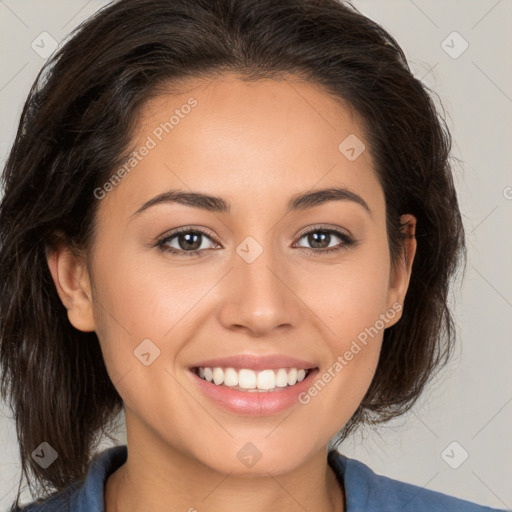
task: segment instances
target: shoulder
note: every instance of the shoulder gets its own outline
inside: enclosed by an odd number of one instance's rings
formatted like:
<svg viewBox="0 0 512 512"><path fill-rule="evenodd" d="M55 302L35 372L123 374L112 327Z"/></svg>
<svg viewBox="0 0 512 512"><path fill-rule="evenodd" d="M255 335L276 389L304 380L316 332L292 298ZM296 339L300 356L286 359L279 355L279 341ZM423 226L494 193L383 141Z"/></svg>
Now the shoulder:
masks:
<svg viewBox="0 0 512 512"><path fill-rule="evenodd" d="M429 512L438 511L463 512L496 512L500 510L491 508L439 492L376 474L367 466L359 461L345 457L333 449L328 455L329 463L337 475L344 482L347 505L347 512L358 512L363 510L367 512L395 512L399 510L403 512Z"/></svg>
<svg viewBox="0 0 512 512"><path fill-rule="evenodd" d="M108 478L118 467L124 463L127 457L127 445L117 445L104 450L94 455L85 478L81 481L76 481L63 490L48 497L34 501L17 508L13 506L8 512L88 512L92 510L103 511L103 504L104 486Z"/></svg>
<svg viewBox="0 0 512 512"><path fill-rule="evenodd" d="M73 497L77 491L77 485L75 484L68 487L68 488L43 499L39 499L28 504L22 505L19 507L13 507L6 512L67 512L71 510L71 504Z"/></svg>

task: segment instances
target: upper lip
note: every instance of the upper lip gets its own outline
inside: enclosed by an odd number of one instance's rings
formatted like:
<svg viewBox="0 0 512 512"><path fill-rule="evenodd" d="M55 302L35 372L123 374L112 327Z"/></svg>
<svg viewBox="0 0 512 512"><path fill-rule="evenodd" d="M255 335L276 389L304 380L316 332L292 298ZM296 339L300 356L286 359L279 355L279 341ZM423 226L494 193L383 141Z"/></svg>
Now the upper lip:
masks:
<svg viewBox="0 0 512 512"><path fill-rule="evenodd" d="M318 367L314 362L299 359L279 354L262 355L242 354L220 358L205 360L195 364L190 368L207 367L216 367L240 369L250 369L255 370L274 369L287 368L310 369Z"/></svg>

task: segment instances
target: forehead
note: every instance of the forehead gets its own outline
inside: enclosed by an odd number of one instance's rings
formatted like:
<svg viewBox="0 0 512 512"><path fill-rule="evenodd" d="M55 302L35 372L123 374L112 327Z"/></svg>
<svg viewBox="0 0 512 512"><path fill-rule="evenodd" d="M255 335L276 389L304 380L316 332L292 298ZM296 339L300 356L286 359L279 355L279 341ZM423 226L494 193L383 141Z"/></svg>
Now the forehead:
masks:
<svg viewBox="0 0 512 512"><path fill-rule="evenodd" d="M155 96L142 108L134 133L132 146L135 151L147 148L110 199L122 199L132 212L151 196L172 188L190 189L224 197L255 203L282 202L279 196L290 196L308 189L341 185L358 192L376 195L375 200L383 201L369 152L364 150L354 159L347 158L345 140L359 152L365 143L361 123L351 108L342 100L327 93L322 87L291 77L274 80L245 81L235 76L226 75L213 79L188 80Z"/></svg>
<svg viewBox="0 0 512 512"><path fill-rule="evenodd" d="M343 135L344 131L351 128L362 135L358 117L352 107L339 97L330 94L320 85L305 81L295 76L287 75L279 79L247 80L232 74L226 74L214 78L188 79L173 86L167 91L160 89L161 93L147 102L141 113L134 137L139 139L157 128L159 124L170 120L174 112L179 116L171 121L173 136L187 135L187 127L199 137L202 129L220 134L222 130L230 127L244 128L260 135L261 140L275 135L275 130L281 128L286 130L280 135L292 144L294 138L298 141L301 135L310 139L312 143L319 141L328 142L324 136L330 132L337 137ZM192 110L187 107L192 98L198 104ZM298 126L293 124L299 117L304 121ZM185 123L181 123L187 116L191 119ZM173 130L180 124L180 130Z"/></svg>

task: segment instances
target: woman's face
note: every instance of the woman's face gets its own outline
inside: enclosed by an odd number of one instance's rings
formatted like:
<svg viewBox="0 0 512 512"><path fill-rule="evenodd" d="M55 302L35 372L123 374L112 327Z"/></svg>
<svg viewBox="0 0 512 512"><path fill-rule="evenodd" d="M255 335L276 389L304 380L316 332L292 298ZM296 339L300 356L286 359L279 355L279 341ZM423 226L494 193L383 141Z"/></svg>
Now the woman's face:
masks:
<svg viewBox="0 0 512 512"><path fill-rule="evenodd" d="M187 457L224 473L281 474L319 453L356 410L370 384L376 368L384 329L397 322L409 279L410 263L392 270L386 231L384 194L376 176L362 129L348 109L316 86L294 80L245 82L226 75L212 82L192 82L178 94L159 95L144 107L132 146L139 153L107 186L95 193L100 204L88 278L82 281L91 303L70 307L69 318L78 329L94 329L99 337L108 372L125 405L129 443ZM219 367L251 370L255 372L228 373L246 387L262 370L261 387L273 373L282 386L297 370L314 368L301 383L272 391L237 391L202 380L193 370L207 361L247 355L247 360L220 362ZM218 197L217 201L202 199L195 204L171 201L170 191ZM296 199L324 189L348 190L350 194L341 192ZM173 236L175 230L186 227L187 232Z"/></svg>

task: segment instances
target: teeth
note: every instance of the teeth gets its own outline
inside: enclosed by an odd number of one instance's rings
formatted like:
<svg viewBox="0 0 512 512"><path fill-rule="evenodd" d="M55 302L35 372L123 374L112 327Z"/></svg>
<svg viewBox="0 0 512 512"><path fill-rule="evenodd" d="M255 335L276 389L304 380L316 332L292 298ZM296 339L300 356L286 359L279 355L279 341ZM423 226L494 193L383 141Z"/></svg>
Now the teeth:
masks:
<svg viewBox="0 0 512 512"><path fill-rule="evenodd" d="M213 372L211 368L204 368L204 379L208 381L209 382L211 382L213 378Z"/></svg>
<svg viewBox="0 0 512 512"><path fill-rule="evenodd" d="M217 385L221 385L224 381L224 373L222 369L223 368L215 367L213 370L213 382Z"/></svg>
<svg viewBox="0 0 512 512"><path fill-rule="evenodd" d="M224 372L224 385L229 386L237 386L239 382L239 376L237 372L232 368L227 368Z"/></svg>
<svg viewBox="0 0 512 512"><path fill-rule="evenodd" d="M247 369L241 369L238 373L238 384L241 388L246 389L255 389L257 386L257 379L256 374L254 371Z"/></svg>
<svg viewBox="0 0 512 512"><path fill-rule="evenodd" d="M304 369L290 368L291 369L282 368L277 370L267 369L257 372L250 369L241 369L238 371L232 368L228 368L224 369L220 367L208 368L210 367L198 368L197 373L201 378L218 386L223 385L241 390L247 390L252 391L261 390L263 391L292 386L301 381L306 377L308 370Z"/></svg>
<svg viewBox="0 0 512 512"><path fill-rule="evenodd" d="M270 370L264 370L259 372L257 376L257 383L256 387L261 390L272 389L276 388L275 379L275 375L274 371L269 369Z"/></svg>
<svg viewBox="0 0 512 512"><path fill-rule="evenodd" d="M286 370L284 369L279 369L276 374L275 383L277 387L286 387L288 384L288 374Z"/></svg>

